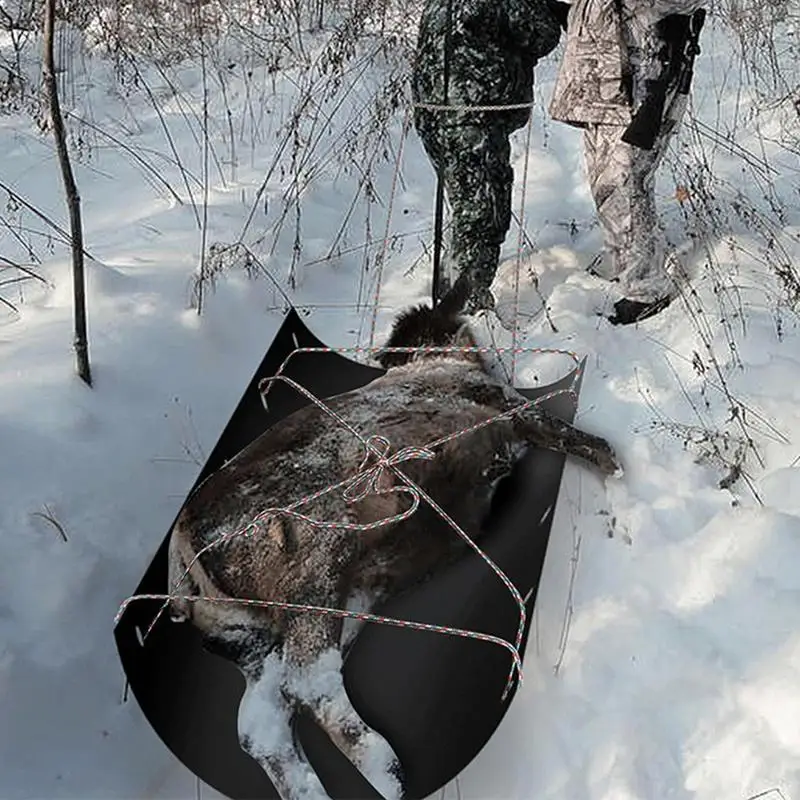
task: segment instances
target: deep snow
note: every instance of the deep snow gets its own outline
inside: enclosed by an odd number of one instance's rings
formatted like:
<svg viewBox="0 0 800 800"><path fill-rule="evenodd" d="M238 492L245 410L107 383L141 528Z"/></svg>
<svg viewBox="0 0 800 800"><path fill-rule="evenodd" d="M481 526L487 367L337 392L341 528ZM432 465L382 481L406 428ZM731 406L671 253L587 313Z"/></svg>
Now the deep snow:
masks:
<svg viewBox="0 0 800 800"><path fill-rule="evenodd" d="M791 309L774 310L778 289L764 262L763 242L735 219L687 253L697 295L634 328L615 329L594 313L609 302L604 285L581 271L601 243L583 176L579 133L544 119L556 58L537 67L537 94L524 205L525 229L537 248L521 253L520 345L564 348L589 357L577 420L612 440L627 468L624 480L606 485L577 465L567 465L522 687L498 733L443 798L686 799L800 798L800 579L799 332ZM29 212L7 207L3 215L44 262L36 268L51 284L1 290L20 310L1 319L0 357L0 798L212 798L162 745L132 700L122 704L123 677L113 644L112 621L120 602L131 593L281 321L282 298L266 278L253 281L233 269L206 296L202 317L188 307L191 280L199 262L201 235L191 203L180 204L121 146L84 127L85 157L77 165L88 251L90 350L96 385L89 390L73 375L71 293L67 248L35 232L46 226ZM336 348L369 343L371 320L372 279L382 276L375 340L385 333L394 310L427 297L429 273L424 260L407 276L429 241L434 178L413 133L406 140L388 229L393 236L381 275L373 267L362 287L365 203L357 203L338 254L322 262L345 219L359 176L322 167L304 192L298 287L286 283L295 232L284 229L271 256L268 228L278 218L291 173L275 170L246 237L323 341ZM786 209L775 238L795 266L800 259L796 156L756 133L777 130L782 110L756 112L753 93L729 77L734 53L713 31L700 62L694 100L696 117L773 164L765 192L722 143L710 148L715 174L769 217L771 197ZM248 80L232 68L223 99L218 84L210 88L211 143L234 164L210 171L207 242L237 239L280 142L278 131L296 92L297 74L265 76L267 114L254 126ZM141 91L120 96L107 63L88 57L70 64L80 71L70 108L136 150L186 200L185 188L155 107ZM66 217L52 143L20 114L0 117L0 181L64 226ZM184 166L200 177L203 169L197 118L203 97L200 70L190 64L169 73L181 90L177 96L152 71L146 75ZM720 490L731 469L712 455L713 446L741 434L702 340L706 319L729 393L746 407L746 424L763 461L750 454L743 479ZM376 167L371 256L381 251L395 169L392 158ZM672 169L664 167L658 190L673 240L688 244ZM502 315L512 317L517 231L512 227L497 282ZM565 365L528 356L517 363L517 383L549 382ZM357 82L348 104L318 141L322 160L362 98ZM672 154L678 171L699 154L698 140L687 127ZM2 227L0 256L32 263L8 227ZM715 287L715 274L738 287L741 315ZM518 210L526 131L514 137ZM231 152L224 98L240 128L237 155ZM528 276L533 271L557 332L552 330ZM740 367L727 344L723 318L731 325ZM398 154L402 118L393 119L394 154ZM495 324L490 333L507 346L512 336ZM705 310L698 323L687 311L700 302ZM725 208L735 199L733 192L715 198ZM190 182L198 201L203 182ZM44 517L52 514L67 537Z"/></svg>

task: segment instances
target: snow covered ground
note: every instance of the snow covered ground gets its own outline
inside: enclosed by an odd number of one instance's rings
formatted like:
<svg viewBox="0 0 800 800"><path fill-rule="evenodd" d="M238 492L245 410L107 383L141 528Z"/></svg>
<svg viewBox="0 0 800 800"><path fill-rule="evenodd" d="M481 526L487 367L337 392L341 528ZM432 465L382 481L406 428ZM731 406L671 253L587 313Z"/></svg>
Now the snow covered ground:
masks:
<svg viewBox="0 0 800 800"><path fill-rule="evenodd" d="M567 465L522 688L495 738L443 797L593 800L800 798L800 373L800 332L795 311L781 297L773 267L800 265L798 158L777 141L793 111L785 106L759 111L722 34L709 31L694 98L697 124L684 130L658 186L668 232L682 246L694 230L703 244L686 251L695 293L638 327L616 329L594 313L608 303L603 284L582 271L601 243L583 177L579 134L535 113L525 186L526 131L515 136L516 207L524 189L524 227L533 244L520 256L519 344L566 348L589 357L578 420L613 441L628 470L623 480L606 486L575 464ZM69 62L76 75L64 106L83 120L77 178L82 197L88 265L90 351L95 382L89 390L73 375L70 257L62 239L19 200L9 200L0 219L0 257L28 265L48 281L1 285L17 271L0 271L0 293L18 309L0 308L0 757L1 800L220 797L177 764L132 701L122 703L123 678L111 635L114 614L140 577L281 321L284 300L270 280L229 268L205 294L202 316L188 306L203 243L203 187L208 185L206 244L244 239L329 346L369 344L376 277L382 282L375 339L386 333L393 311L428 296L433 175L413 133L401 145L402 113L393 116L390 157L372 165L374 202L364 202L358 169L339 170L333 158L371 84L356 74L344 82L345 102L331 121L303 129L316 148L306 164L295 289L287 281L295 243L295 210L277 237L270 235L294 178L280 128L304 84L298 70L270 74L262 63L250 77L234 56L224 78L207 79L209 156L204 170L203 75L197 63L144 72L147 88L120 93L110 65L89 56ZM52 142L23 113L0 116L0 181L31 206L66 228L66 216ZM517 231L512 228L497 283L502 315L513 315ZM549 382L563 366L525 355L517 363L517 383ZM552 58L537 69L537 97L547 105L556 63ZM703 157L715 180L702 186L691 166ZM695 175L688 198L675 199L685 175ZM276 165L261 197L256 191L273 161ZM382 272L375 265L389 231ZM511 337L493 325L503 345Z"/></svg>

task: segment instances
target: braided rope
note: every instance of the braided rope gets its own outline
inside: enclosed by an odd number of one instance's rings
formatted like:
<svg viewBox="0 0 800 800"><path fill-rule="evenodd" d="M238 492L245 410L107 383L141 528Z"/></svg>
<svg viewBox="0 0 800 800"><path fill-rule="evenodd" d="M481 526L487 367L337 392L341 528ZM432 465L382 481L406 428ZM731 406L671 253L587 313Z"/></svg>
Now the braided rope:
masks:
<svg viewBox="0 0 800 800"><path fill-rule="evenodd" d="M518 650L506 640L492 635L456 628L404 620L359 612L308 605L274 601L258 601L241 598L193 596L178 596L171 594L141 594L126 599L122 604L117 617L120 618L130 603L136 600L163 600L167 602L173 599L178 599L194 602L202 601L223 604L234 604L260 608L269 607L291 612L306 612L386 625L403 628L470 638L502 646L511 653L522 684L522 666Z"/></svg>
<svg viewBox="0 0 800 800"><path fill-rule="evenodd" d="M514 416L555 396L567 394L574 400L578 399L575 389L581 374L581 364L575 352L546 348L430 347L357 347L340 348L318 347L297 348L284 359L276 374L259 382L259 389L266 408L266 395L277 380L284 382L304 396L356 437L365 448L365 455L357 474L301 498L288 506L262 510L245 527L226 534L198 551L168 594L145 594L129 596L121 605L114 619L115 626L130 604L137 600L163 600L162 605L145 632L143 642L149 636L171 600L203 601L326 615L468 638L500 645L511 652L513 661L501 700L505 700L513 685L514 674L518 675L520 686L524 680L520 652L527 616L526 601L503 571L431 497L399 468L399 464L416 459L430 460L436 457L433 449L504 419ZM363 532L404 521L415 513L423 499L480 557L504 584L518 605L520 617L514 643L488 634L440 625L421 623L340 609L285 602L177 594L194 565L203 554L238 537L251 537L261 531L264 524L279 514L300 519L315 528ZM379 433L365 438L322 400L283 373L291 358L300 353L374 353L378 351L412 353L503 352L555 353L569 356L577 365L569 387L556 390L459 431L439 438L420 447L406 447L391 454L391 442ZM370 523L316 520L296 510L339 488L348 505L373 494L403 493L411 497L411 506L406 510ZM404 485L381 488L381 477L387 468L400 479ZM375 463L368 467L370 456L374 457Z"/></svg>

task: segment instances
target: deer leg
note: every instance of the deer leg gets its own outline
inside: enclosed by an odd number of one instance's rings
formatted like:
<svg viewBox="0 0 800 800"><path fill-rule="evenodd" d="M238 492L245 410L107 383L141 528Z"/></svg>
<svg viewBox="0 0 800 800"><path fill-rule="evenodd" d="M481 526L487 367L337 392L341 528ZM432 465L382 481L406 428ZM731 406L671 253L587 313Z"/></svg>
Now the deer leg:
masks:
<svg viewBox="0 0 800 800"><path fill-rule="evenodd" d="M393 749L386 739L376 731L368 727L352 707L342 682L339 689L315 714L316 719L337 746L363 775L386 800L400 800L403 796L403 774L400 762Z"/></svg>
<svg viewBox="0 0 800 800"><path fill-rule="evenodd" d="M328 617L301 614L293 620L287 639L287 668L285 693L307 709L332 740L369 782L388 800L400 800L402 793L399 761L390 745L380 734L368 727L353 708L344 686L342 671L343 662L339 644L341 626L334 623L338 621ZM342 597L333 607L342 607Z"/></svg>
<svg viewBox="0 0 800 800"><path fill-rule="evenodd" d="M514 431L528 444L541 447L582 459L597 468L603 475L622 475L622 467L611 445L603 438L587 433L564 421L550 414L540 407L534 406L521 412L513 418Z"/></svg>
<svg viewBox="0 0 800 800"><path fill-rule="evenodd" d="M621 474L622 468L613 449L605 439L587 433L552 415L536 404L512 417L512 421L516 435L526 443L577 457L593 465L605 475ZM477 373L458 388L458 394L479 404L505 411L509 411L528 402L526 398L511 387L487 380L484 375Z"/></svg>
<svg viewBox="0 0 800 800"><path fill-rule="evenodd" d="M287 673L287 663L276 649L265 659L260 673L250 672L247 677L247 687L240 706L238 723L240 743L243 749L260 764L283 800L328 800L328 796L316 774L297 748L292 729L293 704L284 691Z"/></svg>

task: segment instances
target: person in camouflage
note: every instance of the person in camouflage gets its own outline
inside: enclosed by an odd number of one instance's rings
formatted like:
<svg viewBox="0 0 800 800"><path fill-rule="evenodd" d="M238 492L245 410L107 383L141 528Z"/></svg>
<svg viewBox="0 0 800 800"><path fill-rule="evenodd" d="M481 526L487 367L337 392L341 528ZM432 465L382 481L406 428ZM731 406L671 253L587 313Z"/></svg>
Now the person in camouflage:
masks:
<svg viewBox="0 0 800 800"><path fill-rule="evenodd" d="M595 275L617 282L622 297L615 305L611 323L626 324L651 316L666 307L676 294L678 285L667 264L678 260L666 251L666 242L658 224L655 200L655 174L683 114L692 72L667 69L668 57L693 41L687 32L702 24L701 0L574 0L566 19L567 41L549 112L553 118L584 129L584 148L589 184L605 236L605 253L592 265ZM651 129L651 135L644 145L631 135L633 119ZM660 85L660 102L653 104L654 88ZM686 64L686 51L676 54ZM692 61L698 49L690 53Z"/></svg>
<svg viewBox="0 0 800 800"><path fill-rule="evenodd" d="M533 98L533 69L536 62L557 47L561 29L546 0L426 0L421 17L412 82L415 127L426 152L442 181L451 207L450 270L469 282L469 298L464 309L467 314L495 307L490 288L498 266L501 247L510 226L513 176L510 160L510 134L527 123ZM468 110L475 106L517 106L495 110ZM436 105L458 108L443 110Z"/></svg>

